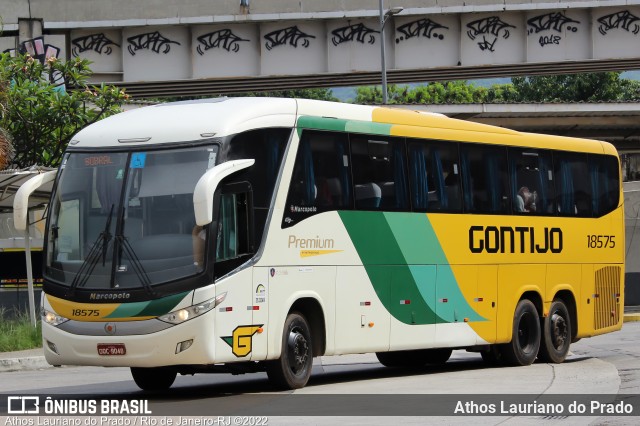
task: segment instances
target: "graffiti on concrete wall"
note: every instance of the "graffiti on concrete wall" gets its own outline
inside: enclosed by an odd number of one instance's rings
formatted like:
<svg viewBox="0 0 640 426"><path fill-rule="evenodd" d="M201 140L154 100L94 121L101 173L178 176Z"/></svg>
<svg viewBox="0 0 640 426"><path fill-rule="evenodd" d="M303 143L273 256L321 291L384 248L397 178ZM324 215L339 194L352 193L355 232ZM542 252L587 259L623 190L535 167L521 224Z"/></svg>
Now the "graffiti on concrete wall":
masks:
<svg viewBox="0 0 640 426"><path fill-rule="evenodd" d="M233 33L231 29L223 29L215 31L197 37L199 44L196 49L199 54L202 55L208 50L215 48L220 48L225 50L228 52L232 52L236 53L239 52L240 46L239 42L249 42L250 40L242 38Z"/></svg>
<svg viewBox="0 0 640 426"><path fill-rule="evenodd" d="M561 33L562 35L566 31L577 32L580 22L567 17L563 12L553 12L551 13L536 16L527 20L528 30L528 34L538 34L542 32L555 32L559 34L542 34L539 36L538 43L543 47L547 45L559 45L562 39Z"/></svg>
<svg viewBox="0 0 640 426"><path fill-rule="evenodd" d="M509 28L515 29L517 27L502 20L497 16L492 16L485 18L476 20L467 24L468 31L467 32L468 37L472 40L476 40L478 36L482 35L482 39L477 42L479 48L483 51L487 51L494 52L496 43L499 38L508 39L510 35Z"/></svg>
<svg viewBox="0 0 640 426"><path fill-rule="evenodd" d="M120 45L114 42L103 33L96 33L76 38L71 40L72 48L72 54L75 56L79 56L79 54L89 51L93 51L99 54L110 55L113 50L111 46L121 47Z"/></svg>
<svg viewBox="0 0 640 426"><path fill-rule="evenodd" d="M310 43L309 39L316 38L315 36L302 32L296 25L271 32L264 35L265 43L265 47L269 50L273 49L274 47L288 45L296 48L300 45L305 48L309 47Z"/></svg>
<svg viewBox="0 0 640 426"><path fill-rule="evenodd" d="M634 15L627 10L617 12L597 18L599 24L598 29L603 36L606 36L609 31L615 29L622 29L626 31L631 32L635 35L640 34L640 18Z"/></svg>
<svg viewBox="0 0 640 426"><path fill-rule="evenodd" d="M375 38L374 34L379 33L379 31L370 28L361 23L357 24L349 25L335 29L332 32L333 37L331 39L334 46L347 42L351 42L355 41L364 44L366 39L369 44L375 44Z"/></svg>
<svg viewBox="0 0 640 426"><path fill-rule="evenodd" d="M399 43L415 37L423 37L435 40L444 40L444 35L441 30L445 29L449 30L449 27L440 24L428 18L423 18L397 27L396 32L402 34L396 38L396 43Z"/></svg>
<svg viewBox="0 0 640 426"><path fill-rule="evenodd" d="M155 53L160 54L158 53L168 54L171 48L171 44L182 45L179 42L170 40L162 35L159 31L146 33L126 38L129 44L127 48L129 52L132 56L135 56L137 50L150 50Z"/></svg>

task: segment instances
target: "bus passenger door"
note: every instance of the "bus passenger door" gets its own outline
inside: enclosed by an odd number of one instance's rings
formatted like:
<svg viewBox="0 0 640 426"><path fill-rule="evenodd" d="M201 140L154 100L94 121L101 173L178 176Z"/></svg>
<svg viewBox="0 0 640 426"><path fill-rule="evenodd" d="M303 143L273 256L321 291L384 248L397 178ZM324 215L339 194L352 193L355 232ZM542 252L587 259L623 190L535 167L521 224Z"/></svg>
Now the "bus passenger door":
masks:
<svg viewBox="0 0 640 426"><path fill-rule="evenodd" d="M211 224L214 256L214 280L216 284L216 297L226 293L225 298L216 309L215 327L216 333L216 362L246 361L251 359L253 339L261 327L253 322L254 289L253 268L249 267L240 270L236 270L254 255L251 187L247 182L224 185L214 196L214 203L218 208Z"/></svg>

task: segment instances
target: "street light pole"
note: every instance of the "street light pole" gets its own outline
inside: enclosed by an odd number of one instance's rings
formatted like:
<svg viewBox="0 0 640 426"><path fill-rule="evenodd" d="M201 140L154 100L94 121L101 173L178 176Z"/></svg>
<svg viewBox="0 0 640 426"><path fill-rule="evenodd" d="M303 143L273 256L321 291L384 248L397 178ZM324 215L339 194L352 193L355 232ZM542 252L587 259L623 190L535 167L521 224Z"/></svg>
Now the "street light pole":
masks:
<svg viewBox="0 0 640 426"><path fill-rule="evenodd" d="M387 104L388 102L387 83L386 68L385 45L384 26L386 22L384 11L383 0L379 0L380 27L381 55L381 63L382 85L382 90L383 104Z"/></svg>
<svg viewBox="0 0 640 426"><path fill-rule="evenodd" d="M383 104L387 104L388 102L387 80L385 46L386 42L384 34L384 27L389 17L396 14L400 13L403 9L402 7L395 7L388 10L384 12L383 0L379 0L379 17L381 49L381 65L382 87Z"/></svg>

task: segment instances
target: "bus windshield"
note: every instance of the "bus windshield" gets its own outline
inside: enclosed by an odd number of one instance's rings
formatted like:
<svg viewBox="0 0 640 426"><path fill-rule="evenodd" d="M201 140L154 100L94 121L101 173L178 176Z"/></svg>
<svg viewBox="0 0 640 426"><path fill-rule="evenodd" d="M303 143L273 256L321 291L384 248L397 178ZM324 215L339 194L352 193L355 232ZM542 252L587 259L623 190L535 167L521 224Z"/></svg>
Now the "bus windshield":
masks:
<svg viewBox="0 0 640 426"><path fill-rule="evenodd" d="M197 274L204 270L204 258L203 253L205 232L194 223L193 192L198 180L207 170L215 165L218 149L217 145L151 151L70 153L65 156L51 208L51 219L46 245L46 277L73 290L77 288L96 289L124 289L143 288L151 292L154 285Z"/></svg>

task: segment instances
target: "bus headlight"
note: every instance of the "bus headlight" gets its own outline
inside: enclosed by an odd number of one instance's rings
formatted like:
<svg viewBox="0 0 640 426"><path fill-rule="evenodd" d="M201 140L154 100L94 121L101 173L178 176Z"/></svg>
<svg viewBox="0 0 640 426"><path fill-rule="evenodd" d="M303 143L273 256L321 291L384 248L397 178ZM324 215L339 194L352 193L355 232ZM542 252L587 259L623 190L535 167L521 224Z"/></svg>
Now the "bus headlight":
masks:
<svg viewBox="0 0 640 426"><path fill-rule="evenodd" d="M226 298L226 293L225 293L212 299L206 301L202 303L185 308L174 311L162 316L158 317L159 320L173 324L179 324L191 319L195 318L211 310Z"/></svg>
<svg viewBox="0 0 640 426"><path fill-rule="evenodd" d="M53 326L57 326L69 320L68 318L63 317L45 309L42 309L42 320L48 324Z"/></svg>

